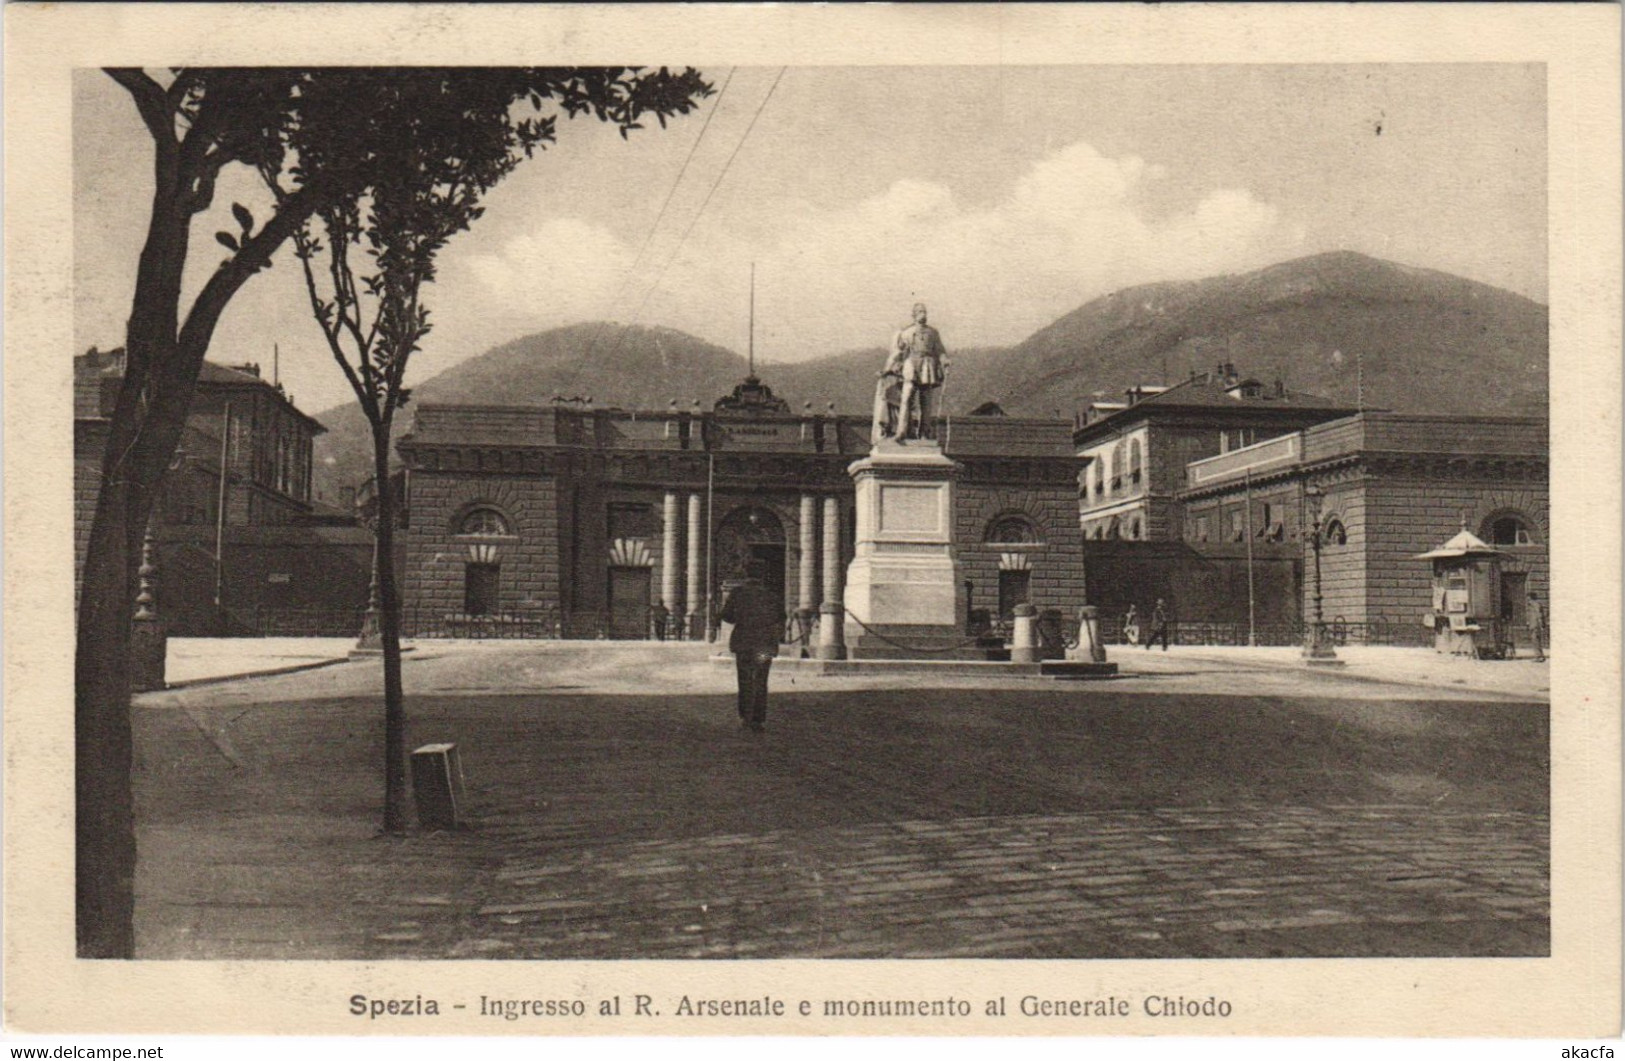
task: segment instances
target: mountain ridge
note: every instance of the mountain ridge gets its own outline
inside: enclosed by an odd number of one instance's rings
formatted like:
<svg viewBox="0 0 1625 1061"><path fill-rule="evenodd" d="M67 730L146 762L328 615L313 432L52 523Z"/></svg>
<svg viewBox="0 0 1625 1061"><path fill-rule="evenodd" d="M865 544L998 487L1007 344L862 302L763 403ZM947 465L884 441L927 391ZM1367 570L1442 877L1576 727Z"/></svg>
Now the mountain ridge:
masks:
<svg viewBox="0 0 1625 1061"><path fill-rule="evenodd" d="M951 363L943 407L957 415L992 399L1012 415L1066 415L1100 396L1111 398L1136 383L1171 383L1225 361L1262 380L1282 379L1289 388L1355 404L1414 412L1544 414L1547 400L1547 307L1517 294L1447 273L1340 251L1287 261L1245 273L1138 285L1093 298L1011 346L957 350L946 334ZM544 405L556 395L593 397L596 404L636 408L699 405L706 409L747 374L747 360L735 352L667 327L588 322L520 337L451 367L414 387L414 401ZM792 363L757 363L757 374L797 411L807 408L866 415L884 350L878 346ZM367 429L358 406L342 405L316 415L330 430L317 440L318 495L332 502L370 473ZM409 405L396 433L403 433L411 418Z"/></svg>

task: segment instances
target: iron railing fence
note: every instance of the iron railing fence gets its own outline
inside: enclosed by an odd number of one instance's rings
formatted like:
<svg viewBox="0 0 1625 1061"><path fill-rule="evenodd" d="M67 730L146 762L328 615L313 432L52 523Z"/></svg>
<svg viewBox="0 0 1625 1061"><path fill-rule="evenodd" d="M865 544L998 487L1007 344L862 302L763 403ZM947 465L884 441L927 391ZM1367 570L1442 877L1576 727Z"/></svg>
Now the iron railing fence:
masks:
<svg viewBox="0 0 1625 1061"><path fill-rule="evenodd" d="M1256 623L1250 634L1247 622L1222 621L1178 620L1169 623L1169 640L1175 644L1225 646L1293 646L1303 644L1309 631L1309 624L1297 621ZM1427 647L1433 644L1433 632L1419 622L1410 623L1393 621L1350 622L1334 616L1325 621L1326 638L1333 646L1356 645ZM1101 616L1102 640L1107 644L1126 644L1123 616ZM1141 616L1137 644L1144 644L1150 635L1150 624L1145 616Z"/></svg>
<svg viewBox="0 0 1625 1061"><path fill-rule="evenodd" d="M605 624L592 617L584 623L574 623L567 629L559 612L552 609L540 609L479 614L449 613L441 609L409 607L402 610L402 637L418 639L483 639L506 640L560 639L570 636L590 638L597 636Z"/></svg>
<svg viewBox="0 0 1625 1061"><path fill-rule="evenodd" d="M608 639L615 633L606 612L576 612L566 619L558 609L532 609L477 615L450 613L437 609L409 607L402 609L401 636L416 639ZM233 608L230 615L231 636L266 637L351 637L361 633L365 608L310 605L305 606ZM1334 645L1432 646L1433 631L1420 622L1376 621L1356 623L1335 616L1325 622L1327 640ZM1170 641L1175 644L1226 646L1249 645L1248 623L1231 621L1177 620L1169 624ZM1301 646L1308 631L1305 622L1270 622L1254 624L1251 643L1261 646ZM1046 611L1037 618L1038 636L1045 645L1068 646L1075 643L1077 631L1061 613ZM791 612L786 618L782 642L809 646L815 638L818 618ZM1010 619L978 616L974 632L995 641L1008 642L1013 632ZM1101 640L1110 645L1126 645L1122 615L1100 615ZM666 617L665 639L685 639L687 633L681 620ZM652 616L642 638L657 639L660 617ZM1148 618L1141 615L1138 644L1144 644L1150 633Z"/></svg>
<svg viewBox="0 0 1625 1061"><path fill-rule="evenodd" d="M353 637L358 635L362 627L365 608L324 605L232 608L229 613L228 628L233 636L264 637Z"/></svg>

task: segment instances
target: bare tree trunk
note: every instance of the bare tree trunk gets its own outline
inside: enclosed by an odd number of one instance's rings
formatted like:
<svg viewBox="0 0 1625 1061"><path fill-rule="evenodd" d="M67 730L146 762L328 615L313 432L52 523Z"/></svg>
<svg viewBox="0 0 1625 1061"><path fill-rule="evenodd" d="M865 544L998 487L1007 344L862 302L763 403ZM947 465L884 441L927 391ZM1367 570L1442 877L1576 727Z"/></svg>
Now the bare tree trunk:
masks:
<svg viewBox="0 0 1625 1061"><path fill-rule="evenodd" d="M400 629L400 601L394 567L394 535L397 505L389 468L390 427L387 420L373 424L374 461L377 492L375 571L379 592L379 617L384 666L384 761L385 803L382 829L385 834L402 834L407 828L405 712L401 668Z"/></svg>
<svg viewBox="0 0 1625 1061"><path fill-rule="evenodd" d="M250 241L251 245L210 276L182 327L179 322L181 278L188 251L191 217L171 155L160 146L152 213L138 268L132 310L126 330L125 372L111 420L99 491L85 558L77 620L75 669L76 937L80 957L125 958L134 956L133 893L136 862L132 788L133 742L130 713L130 649L136 572L143 538L164 478L185 426L202 361L221 313L239 288L309 214L312 196L300 193Z"/></svg>
<svg viewBox="0 0 1625 1061"><path fill-rule="evenodd" d="M130 958L134 952L134 879L136 864L132 785L133 741L130 714L130 653L136 560L161 478L179 438L191 392L172 379L155 380L155 371L174 368L180 278L188 244L188 217L165 178L173 179L173 157L159 150L155 193L126 335L125 369L104 452L102 477L85 557L76 631L75 684L76 929L78 954L87 958ZM179 408L176 424L162 422Z"/></svg>
<svg viewBox="0 0 1625 1061"><path fill-rule="evenodd" d="M81 958L130 958L134 950L133 918L135 855L131 777L133 746L129 709L130 685L131 595L129 591L128 490L104 482L87 552L78 617L75 704L76 906L77 952Z"/></svg>

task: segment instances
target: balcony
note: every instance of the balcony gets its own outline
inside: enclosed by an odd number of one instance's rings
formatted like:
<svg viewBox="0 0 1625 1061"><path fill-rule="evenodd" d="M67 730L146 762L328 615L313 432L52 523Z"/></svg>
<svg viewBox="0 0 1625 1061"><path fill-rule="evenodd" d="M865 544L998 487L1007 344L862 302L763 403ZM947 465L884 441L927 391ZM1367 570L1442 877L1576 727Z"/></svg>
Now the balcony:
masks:
<svg viewBox="0 0 1625 1061"><path fill-rule="evenodd" d="M1288 434L1188 464L1186 468L1187 488L1205 487L1251 474L1256 475L1280 469L1299 461L1301 452L1299 434Z"/></svg>

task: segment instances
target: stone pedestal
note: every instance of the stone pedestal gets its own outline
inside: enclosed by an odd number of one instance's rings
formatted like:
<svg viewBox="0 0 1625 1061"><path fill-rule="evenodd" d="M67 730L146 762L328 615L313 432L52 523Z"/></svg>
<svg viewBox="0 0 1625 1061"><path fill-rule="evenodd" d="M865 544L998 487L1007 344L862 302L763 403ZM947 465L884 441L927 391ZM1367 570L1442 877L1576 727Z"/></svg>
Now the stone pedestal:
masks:
<svg viewBox="0 0 1625 1061"><path fill-rule="evenodd" d="M966 610L965 593L953 541L953 489L959 466L944 456L935 441L917 440L904 445L887 439L848 469L856 484L856 529L854 557L848 568L844 594L846 612L845 637L851 659L933 658L938 659L979 658L984 655L968 642L963 626Z"/></svg>

